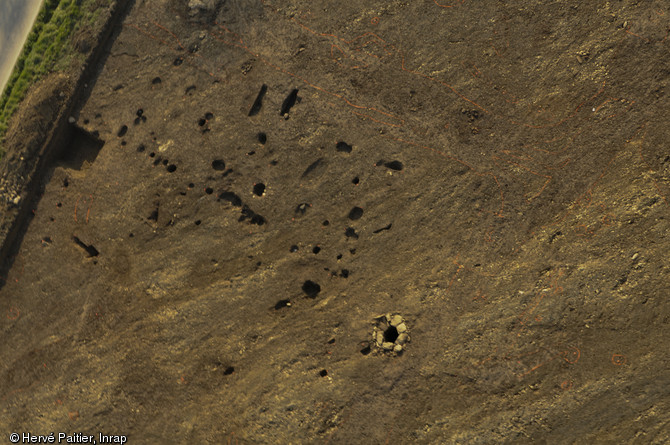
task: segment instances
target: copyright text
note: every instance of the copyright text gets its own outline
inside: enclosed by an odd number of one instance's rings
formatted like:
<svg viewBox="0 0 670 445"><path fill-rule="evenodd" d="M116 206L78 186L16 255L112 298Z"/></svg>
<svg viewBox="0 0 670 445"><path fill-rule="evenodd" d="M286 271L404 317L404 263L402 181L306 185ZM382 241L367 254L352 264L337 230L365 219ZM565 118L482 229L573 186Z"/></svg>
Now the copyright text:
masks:
<svg viewBox="0 0 670 445"><path fill-rule="evenodd" d="M62 432L57 433L51 433L48 435L36 435L29 433L11 433L9 437L10 443L66 443L79 444L83 443L96 444L123 444L127 442L127 437L124 435L112 435L100 433L97 436L93 435L88 435L81 433L75 433L69 434Z"/></svg>

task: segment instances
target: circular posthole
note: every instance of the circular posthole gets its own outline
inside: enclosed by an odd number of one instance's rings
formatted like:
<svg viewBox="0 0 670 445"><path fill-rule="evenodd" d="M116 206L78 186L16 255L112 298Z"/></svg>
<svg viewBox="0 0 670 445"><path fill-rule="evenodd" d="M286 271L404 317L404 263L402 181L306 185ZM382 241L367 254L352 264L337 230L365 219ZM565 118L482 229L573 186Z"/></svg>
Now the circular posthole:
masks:
<svg viewBox="0 0 670 445"><path fill-rule="evenodd" d="M253 187L253 193L257 196L261 197L264 195L266 187L265 184L261 183L255 183Z"/></svg>
<svg viewBox="0 0 670 445"><path fill-rule="evenodd" d="M385 353L390 353L401 354L410 340L408 327L406 322L402 316L398 314L388 313L374 318L374 326L372 334L372 341L370 344L374 346L378 352Z"/></svg>
<svg viewBox="0 0 670 445"><path fill-rule="evenodd" d="M308 280L303 283L302 288L303 292L307 295L307 297L314 299L318 295L321 290L321 288L319 284L314 282L310 280Z"/></svg>

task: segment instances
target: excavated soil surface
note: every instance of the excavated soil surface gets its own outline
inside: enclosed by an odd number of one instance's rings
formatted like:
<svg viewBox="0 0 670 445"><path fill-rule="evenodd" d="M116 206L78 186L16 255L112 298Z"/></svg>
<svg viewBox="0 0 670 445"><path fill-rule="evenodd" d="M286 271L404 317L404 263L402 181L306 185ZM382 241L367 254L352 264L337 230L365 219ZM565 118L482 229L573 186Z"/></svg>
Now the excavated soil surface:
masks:
<svg viewBox="0 0 670 445"><path fill-rule="evenodd" d="M124 19L90 93L76 111L68 144L49 172L44 191L0 288L0 432L126 434L130 443L295 444L476 443L668 443L670 423L669 290L670 103L666 91L670 73L670 7L663 1L560 2L443 0L330 2L322 0L137 1Z"/></svg>

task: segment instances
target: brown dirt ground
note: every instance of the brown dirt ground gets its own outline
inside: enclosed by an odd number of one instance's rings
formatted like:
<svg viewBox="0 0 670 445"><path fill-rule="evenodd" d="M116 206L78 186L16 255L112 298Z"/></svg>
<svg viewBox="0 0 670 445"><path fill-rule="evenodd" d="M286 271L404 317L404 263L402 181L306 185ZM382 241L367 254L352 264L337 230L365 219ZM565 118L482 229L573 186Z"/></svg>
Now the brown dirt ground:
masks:
<svg viewBox="0 0 670 445"><path fill-rule="evenodd" d="M668 221L670 185L670 104L665 94L670 74L670 7L663 1L562 2L420 1L228 0L203 16L191 17L183 0L137 1L124 21L89 96L78 109L73 140L56 164L0 293L0 432L126 434L130 443L482 443L668 443L670 416ZM371 341L377 315L396 312L405 318L411 339L401 354L383 352ZM263 84L267 87L260 109L248 115Z"/></svg>

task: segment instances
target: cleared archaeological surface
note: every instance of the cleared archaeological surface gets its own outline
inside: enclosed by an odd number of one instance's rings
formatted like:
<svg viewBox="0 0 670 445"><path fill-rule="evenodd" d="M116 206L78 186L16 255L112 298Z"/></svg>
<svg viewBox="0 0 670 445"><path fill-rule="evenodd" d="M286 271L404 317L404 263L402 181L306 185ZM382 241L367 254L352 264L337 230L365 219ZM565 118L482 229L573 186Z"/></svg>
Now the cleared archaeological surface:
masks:
<svg viewBox="0 0 670 445"><path fill-rule="evenodd" d="M0 430L47 434L52 431L127 434L132 443L667 443L670 406L668 243L670 172L668 97L670 7L664 2L567 2L383 1L162 1L136 1L118 32L91 91L76 114L68 143L49 172L48 183L0 290Z"/></svg>

